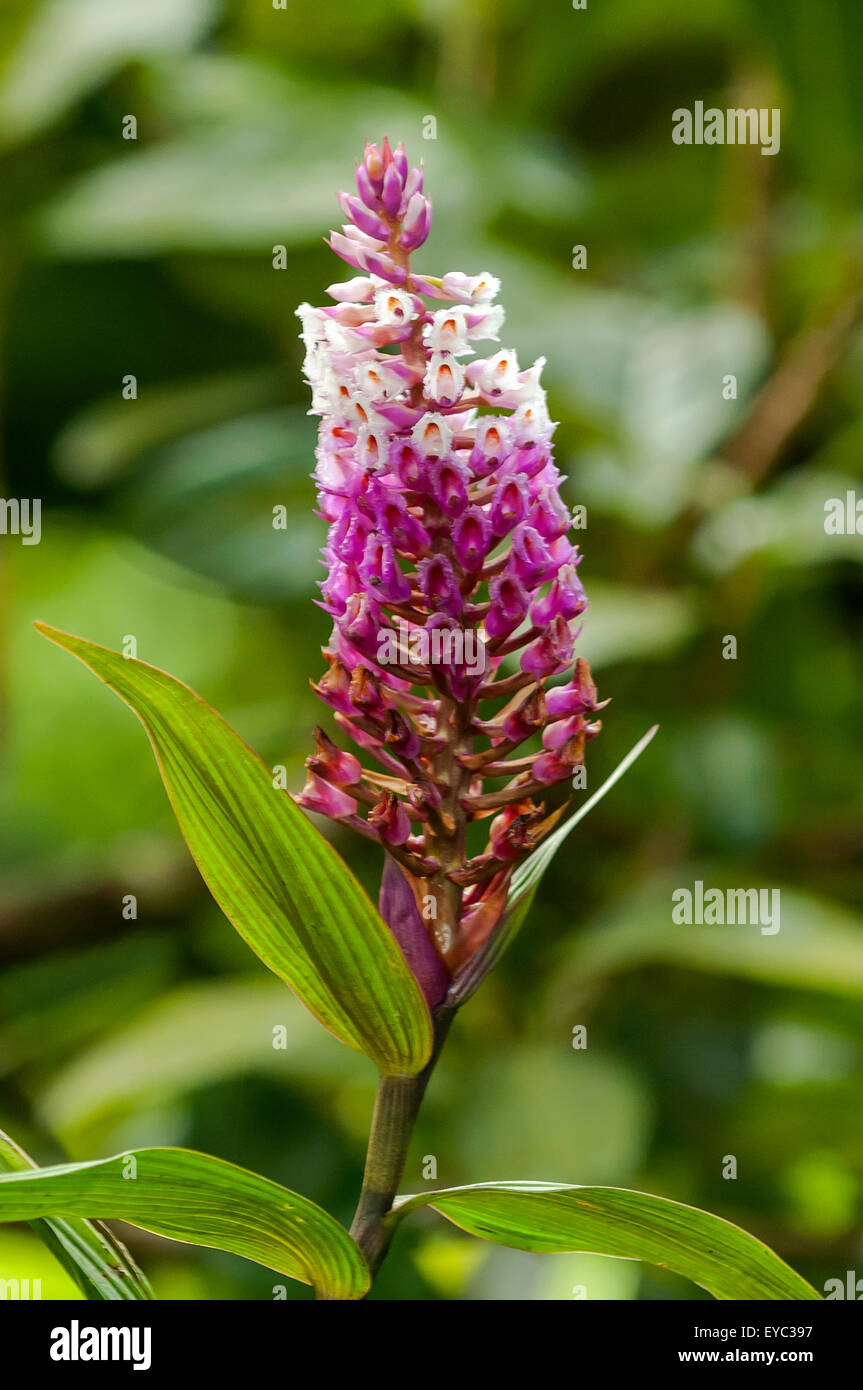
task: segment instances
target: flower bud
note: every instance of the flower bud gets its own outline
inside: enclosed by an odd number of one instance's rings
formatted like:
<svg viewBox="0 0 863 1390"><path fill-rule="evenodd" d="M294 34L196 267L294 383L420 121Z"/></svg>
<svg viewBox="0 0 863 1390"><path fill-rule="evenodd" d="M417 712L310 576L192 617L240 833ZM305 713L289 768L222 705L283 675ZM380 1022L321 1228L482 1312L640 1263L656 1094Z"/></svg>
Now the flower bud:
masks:
<svg viewBox="0 0 863 1390"><path fill-rule="evenodd" d="M305 785L301 793L296 798L298 803L306 809L338 819L357 813L357 803L355 799L339 788L322 779L317 773L309 771Z"/></svg>
<svg viewBox="0 0 863 1390"><path fill-rule="evenodd" d="M546 717L546 708L544 692L540 689L536 689L512 712L504 719L501 727L505 738L515 744L521 743L543 727Z"/></svg>
<svg viewBox="0 0 863 1390"><path fill-rule="evenodd" d="M532 588L552 577L554 569L551 553L548 546L536 530L527 523L521 523L513 533L512 552L508 567L528 588Z"/></svg>
<svg viewBox="0 0 863 1390"><path fill-rule="evenodd" d="M587 608L587 598L573 565L565 565L558 572L547 593L536 600L531 609L531 619L536 626L544 626L560 616L568 620L580 615Z"/></svg>
<svg viewBox="0 0 863 1390"><path fill-rule="evenodd" d="M432 216L432 203L417 192L410 198L398 240L401 247L409 251L416 249L424 243L430 231Z"/></svg>
<svg viewBox="0 0 863 1390"><path fill-rule="evenodd" d="M575 767L582 765L584 754L585 735L583 731L567 741L558 748L540 755L534 762L532 770L534 779L546 785L550 785L570 777Z"/></svg>
<svg viewBox="0 0 863 1390"><path fill-rule="evenodd" d="M485 627L489 637L497 639L508 637L527 615L529 600L526 590L516 574L506 573L492 578L489 584L491 607L485 619Z"/></svg>
<svg viewBox="0 0 863 1390"><path fill-rule="evenodd" d="M563 618L557 617L545 632L525 649L521 658L521 670L533 675L539 681L566 668L572 660L574 640L568 625Z"/></svg>
<svg viewBox="0 0 863 1390"><path fill-rule="evenodd" d="M453 457L435 460L429 472L428 489L430 495L448 517L454 518L461 514L468 505L467 487L468 481L466 468Z"/></svg>
<svg viewBox="0 0 863 1390"><path fill-rule="evenodd" d="M481 569L489 549L492 529L486 513L480 507L470 507L458 517L453 526L453 545L457 561L464 570L472 573Z"/></svg>
<svg viewBox="0 0 863 1390"><path fill-rule="evenodd" d="M339 202L345 216L357 227L375 240L386 243L389 237L389 230L385 222L373 212L366 207L359 199L343 192L339 197Z"/></svg>
<svg viewBox="0 0 863 1390"><path fill-rule="evenodd" d="M596 686L592 678L588 662L583 658L578 658L575 663L575 669L570 681L547 692L546 698L549 714L556 719L567 716L594 712L605 707L610 701L598 702Z"/></svg>
<svg viewBox="0 0 863 1390"><path fill-rule="evenodd" d="M469 303L486 303L494 299L500 288L500 281L495 277L487 273L474 276L470 276L457 272L449 272L442 277L441 285L444 292L454 298Z"/></svg>
<svg viewBox="0 0 863 1390"><path fill-rule="evenodd" d="M368 821L385 843L396 846L404 844L410 836L410 819L402 803L392 791L384 789L377 804L369 811Z"/></svg>
<svg viewBox="0 0 863 1390"><path fill-rule="evenodd" d="M405 603L409 601L411 593L410 581L399 566L394 549L390 541L384 537L373 534L368 537L359 569L360 577L373 591L380 600L392 603Z"/></svg>
<svg viewBox="0 0 863 1390"><path fill-rule="evenodd" d="M496 538L501 538L506 535L525 518L528 508L528 499L527 484L524 478L519 475L510 475L501 479L497 485L491 504L490 517L492 529Z"/></svg>
<svg viewBox="0 0 863 1390"><path fill-rule="evenodd" d="M462 595L450 562L446 556L436 555L419 561L418 576L421 590L432 612L446 614L455 618L461 615L463 607Z"/></svg>
<svg viewBox="0 0 863 1390"><path fill-rule="evenodd" d="M306 760L306 767L324 780L337 786L350 786L360 782L362 775L362 769L358 759L350 753L340 750L320 727L316 727L314 734L317 752Z"/></svg>
<svg viewBox="0 0 863 1390"><path fill-rule="evenodd" d="M542 489L537 500L531 509L530 518L531 524L546 541L553 541L562 536L569 530L571 519L568 511L561 499L557 488L546 484Z"/></svg>
<svg viewBox="0 0 863 1390"><path fill-rule="evenodd" d="M429 361L423 383L425 392L431 402L445 406L452 406L457 402L463 391L465 379L464 369L455 357L446 353L434 353Z"/></svg>

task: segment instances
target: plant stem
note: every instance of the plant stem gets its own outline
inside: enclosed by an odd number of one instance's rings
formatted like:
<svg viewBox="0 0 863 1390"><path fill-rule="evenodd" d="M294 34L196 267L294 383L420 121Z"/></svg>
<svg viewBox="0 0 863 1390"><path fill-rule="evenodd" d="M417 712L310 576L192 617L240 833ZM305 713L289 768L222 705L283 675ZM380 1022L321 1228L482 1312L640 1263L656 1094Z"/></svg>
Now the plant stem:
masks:
<svg viewBox="0 0 863 1390"><path fill-rule="evenodd" d="M416 1076L381 1076L371 1122L362 1189L350 1232L364 1253L374 1278L388 1250L393 1231L392 1223L386 1221L399 1187L414 1126L426 1088L445 1041L455 1009L438 1009L434 1021L434 1048L426 1067Z"/></svg>

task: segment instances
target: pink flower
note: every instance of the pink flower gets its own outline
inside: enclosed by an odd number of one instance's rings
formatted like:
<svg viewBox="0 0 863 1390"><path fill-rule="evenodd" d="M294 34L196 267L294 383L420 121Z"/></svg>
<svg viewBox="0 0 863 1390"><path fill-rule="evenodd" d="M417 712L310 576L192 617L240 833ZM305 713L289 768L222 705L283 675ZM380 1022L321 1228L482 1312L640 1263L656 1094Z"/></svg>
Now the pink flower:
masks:
<svg viewBox="0 0 863 1390"><path fill-rule="evenodd" d="M391 924L432 1005L440 1001L452 976L500 920L512 865L532 851L554 820L531 799L536 792L570 777L600 725L584 721L600 707L586 661L579 657L569 683L545 690L547 678L572 670L577 620L587 606L551 446L553 429L540 380L543 360L524 370L510 347L481 356L474 344L497 339L504 317L495 276L450 272L439 277L414 271L410 259L429 234L432 207L423 190L423 174L386 141L367 146L356 176L356 191L338 198L346 223L329 244L359 274L330 286L328 308L301 305L306 375L320 422L316 472L319 513L329 524L320 601L335 623L326 654L330 669L316 688L345 734L384 771L373 773L319 732L301 802L378 840L399 867L381 904L393 903ZM486 851L471 859L465 849L466 824L495 810ZM403 888L414 881L434 908L425 922ZM516 748L541 735L540 751L511 759Z"/></svg>

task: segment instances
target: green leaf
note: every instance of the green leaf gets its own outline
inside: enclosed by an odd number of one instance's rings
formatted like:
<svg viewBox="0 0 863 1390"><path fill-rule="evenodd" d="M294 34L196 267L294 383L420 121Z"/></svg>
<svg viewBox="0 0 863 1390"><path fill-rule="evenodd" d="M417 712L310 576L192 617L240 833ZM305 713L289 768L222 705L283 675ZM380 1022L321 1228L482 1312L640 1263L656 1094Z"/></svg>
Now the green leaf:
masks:
<svg viewBox="0 0 863 1390"><path fill-rule="evenodd" d="M115 1301L150 1300L153 1296L149 1284L125 1248L107 1227L81 1218L67 1220L33 1219L30 1224L46 1245L79 1286L87 1299ZM0 1130L0 1175L39 1172L33 1160L4 1132Z"/></svg>
<svg viewBox="0 0 863 1390"><path fill-rule="evenodd" d="M457 977L453 987L462 1003L468 998L498 961L523 925L540 882L553 857L569 834L603 798L641 754L656 734L659 726L655 724L630 751L597 791L580 806L577 811L548 836L530 856L517 866L512 878L502 925L492 933Z"/></svg>
<svg viewBox="0 0 863 1390"><path fill-rule="evenodd" d="M103 1160L0 1175L0 1221L28 1221L48 1217L120 1219L148 1231L179 1241L231 1252L314 1287L317 1293L333 1299L361 1299L371 1281L364 1257L351 1237L329 1214L308 1199L251 1172L214 1157L182 1149L154 1148L135 1150Z"/></svg>
<svg viewBox="0 0 863 1390"><path fill-rule="evenodd" d="M414 1074L423 1068L432 1048L431 1024L425 1001L390 931L343 860L286 793L274 788L270 771L222 718L188 687L157 668L38 623L37 630L79 658L134 710L148 732L178 823L212 895L242 937L271 970L287 982L312 1012L342 1041L369 1056L387 1074Z"/></svg>
<svg viewBox="0 0 863 1390"><path fill-rule="evenodd" d="M660 1197L624 1189L529 1182L481 1184L402 1198L397 1201L397 1218L428 1204L456 1225L474 1235L513 1248L542 1253L581 1252L643 1260L685 1276L721 1300L818 1300L821 1296L767 1246L737 1226L710 1213Z"/></svg>

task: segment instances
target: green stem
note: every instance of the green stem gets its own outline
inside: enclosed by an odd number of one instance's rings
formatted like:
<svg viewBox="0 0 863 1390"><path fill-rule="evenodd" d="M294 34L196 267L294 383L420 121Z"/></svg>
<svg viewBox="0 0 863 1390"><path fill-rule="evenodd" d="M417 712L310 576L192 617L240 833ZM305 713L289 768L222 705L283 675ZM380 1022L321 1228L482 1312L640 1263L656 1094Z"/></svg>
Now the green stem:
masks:
<svg viewBox="0 0 863 1390"><path fill-rule="evenodd" d="M362 1188L350 1232L361 1248L369 1265L373 1280L387 1253L393 1231L392 1224L386 1220L399 1187L415 1123L427 1085L440 1054L454 1014L454 1010L440 1010L435 1017L435 1041L431 1057L424 1070L415 1076L381 1076L371 1123Z"/></svg>

